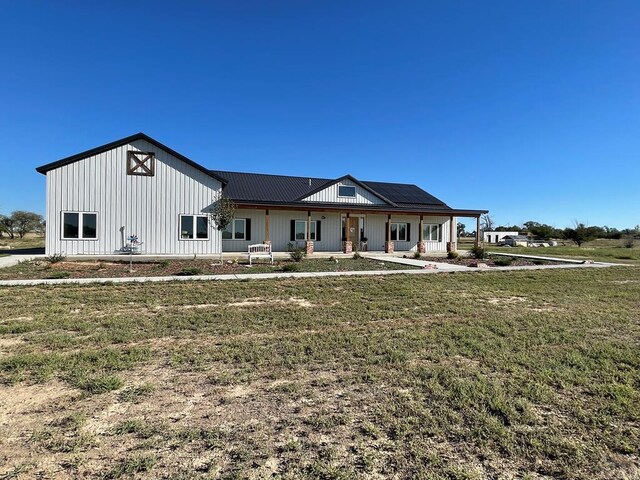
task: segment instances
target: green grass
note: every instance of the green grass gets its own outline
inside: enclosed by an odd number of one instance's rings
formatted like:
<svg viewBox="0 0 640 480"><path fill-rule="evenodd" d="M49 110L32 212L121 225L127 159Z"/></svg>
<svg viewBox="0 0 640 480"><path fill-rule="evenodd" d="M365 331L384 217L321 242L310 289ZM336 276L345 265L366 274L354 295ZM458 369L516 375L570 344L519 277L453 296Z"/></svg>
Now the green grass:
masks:
<svg viewBox="0 0 640 480"><path fill-rule="evenodd" d="M489 244L485 244L486 249L490 252L496 252L501 253L545 256L583 260L591 260L604 262L617 263L640 265L640 241L637 241L633 249L624 247L624 240L619 240L599 239L584 244L580 247L569 242L565 245L561 245L554 247L513 247L511 248L499 247ZM473 246L473 239L464 238L459 241L458 248L461 250L470 250Z"/></svg>
<svg viewBox="0 0 640 480"><path fill-rule="evenodd" d="M45 244L45 239L43 235L28 234L25 238L21 239L17 237L13 239L8 238L6 235L0 238L0 245L7 246L11 246L12 249L23 249L40 248L44 248Z"/></svg>
<svg viewBox="0 0 640 480"><path fill-rule="evenodd" d="M640 432L640 269L629 267L598 269L495 272L444 275L263 281L0 288L0 403L19 397L25 391L52 392L51 400L19 415L8 415L0 453L10 460L2 473L27 470L34 477L55 465L64 477L114 478L148 474L183 479L185 470L203 478L275 477L280 478L633 478L638 475Z"/></svg>

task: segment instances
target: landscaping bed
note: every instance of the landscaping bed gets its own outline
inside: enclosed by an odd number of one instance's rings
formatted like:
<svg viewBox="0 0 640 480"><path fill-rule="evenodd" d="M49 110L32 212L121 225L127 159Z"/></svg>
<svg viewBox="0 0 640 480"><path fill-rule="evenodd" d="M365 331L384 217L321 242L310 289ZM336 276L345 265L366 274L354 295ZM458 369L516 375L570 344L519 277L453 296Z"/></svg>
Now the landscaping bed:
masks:
<svg viewBox="0 0 640 480"><path fill-rule="evenodd" d="M131 269L128 262L124 257L122 261L106 261L92 260L51 262L43 259L29 261L10 267L0 269L0 280L17 279L99 278L144 277L207 275L254 273L306 272L386 270L406 270L414 267L387 262L382 262L364 258L353 258L305 259L299 263L289 260L275 261L273 265L266 263L255 263L250 267L247 262L226 261L222 264L216 259L177 260L134 261Z"/></svg>
<svg viewBox="0 0 640 480"><path fill-rule="evenodd" d="M484 259L478 259L467 257L460 257L453 259L438 257L427 257L421 256L420 260L453 264L463 266L474 267L479 264L483 264L489 267L520 266L534 266L554 264L567 264L571 262L551 261L514 257L496 256L489 256Z"/></svg>

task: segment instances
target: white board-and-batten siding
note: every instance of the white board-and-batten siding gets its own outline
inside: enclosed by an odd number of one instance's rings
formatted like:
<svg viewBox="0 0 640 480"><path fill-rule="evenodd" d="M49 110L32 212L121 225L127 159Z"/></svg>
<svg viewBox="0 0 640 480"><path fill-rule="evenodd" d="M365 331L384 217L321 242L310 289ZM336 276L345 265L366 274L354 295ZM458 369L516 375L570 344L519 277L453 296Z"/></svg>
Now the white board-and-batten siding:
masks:
<svg viewBox="0 0 640 480"><path fill-rule="evenodd" d="M348 179L345 179L341 181L333 184L324 189L317 192L303 199L302 201L322 203L342 203L366 205L383 205L387 203L377 196ZM339 196L339 185L351 186L355 186L355 197L343 197Z"/></svg>
<svg viewBox="0 0 640 480"><path fill-rule="evenodd" d="M314 241L314 251L319 252L339 252L342 248L342 214L337 212L315 212L311 210L311 221L321 221L321 241ZM287 247L291 240L291 220L307 221L307 211L287 211L270 209L269 238L272 244L273 251L280 252L287 251ZM251 218L251 240L223 240L223 252L246 252L248 245L262 243L265 239L266 211L259 209L237 209L235 218ZM384 251L386 232L387 215L377 214L362 214L353 216L363 218L364 233L368 240L368 251ZM392 223L411 223L409 241L394 241L395 251L416 251L419 238L419 215L392 215ZM441 225L441 241L425 241L425 248L427 252L441 252L446 251L446 245L449 240L450 233L449 229L450 217L424 215L424 224L436 224ZM303 244L294 240L295 244Z"/></svg>
<svg viewBox="0 0 640 480"><path fill-rule="evenodd" d="M205 213L221 190L222 185L219 181L144 140L136 140L129 144L47 171L46 254L61 253L68 255L81 254L111 254L120 252L130 234L136 234L142 242L141 254L205 254L218 253L220 248L220 233L210 226L208 239L181 240L179 233L180 214L192 215ZM97 212L97 240L62 240L62 212ZM153 152L155 156L155 176L127 175L127 151Z"/></svg>

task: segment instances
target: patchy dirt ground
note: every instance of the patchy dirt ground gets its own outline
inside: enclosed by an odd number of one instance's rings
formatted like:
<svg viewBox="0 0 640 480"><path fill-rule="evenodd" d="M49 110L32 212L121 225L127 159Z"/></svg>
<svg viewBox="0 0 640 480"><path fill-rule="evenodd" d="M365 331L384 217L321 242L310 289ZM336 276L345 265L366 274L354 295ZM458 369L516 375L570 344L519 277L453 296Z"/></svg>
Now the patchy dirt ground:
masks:
<svg viewBox="0 0 640 480"><path fill-rule="evenodd" d="M482 272L471 275L402 276L261 281L0 288L0 478L229 478L328 479L375 478L484 479L503 478L632 479L640 476L640 270L632 268L506 272Z"/></svg>

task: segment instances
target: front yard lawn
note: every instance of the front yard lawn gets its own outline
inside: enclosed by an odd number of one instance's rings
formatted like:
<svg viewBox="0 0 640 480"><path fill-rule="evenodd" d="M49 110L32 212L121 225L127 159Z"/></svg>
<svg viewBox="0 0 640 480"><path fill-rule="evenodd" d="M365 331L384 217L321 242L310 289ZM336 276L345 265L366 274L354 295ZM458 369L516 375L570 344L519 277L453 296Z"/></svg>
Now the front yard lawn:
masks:
<svg viewBox="0 0 640 480"><path fill-rule="evenodd" d="M269 478L290 479L413 478L430 479L549 478L582 479L639 478L640 468L640 268L619 267L604 269L487 272L447 275L411 275L218 282L72 285L0 288L0 478Z"/></svg>

